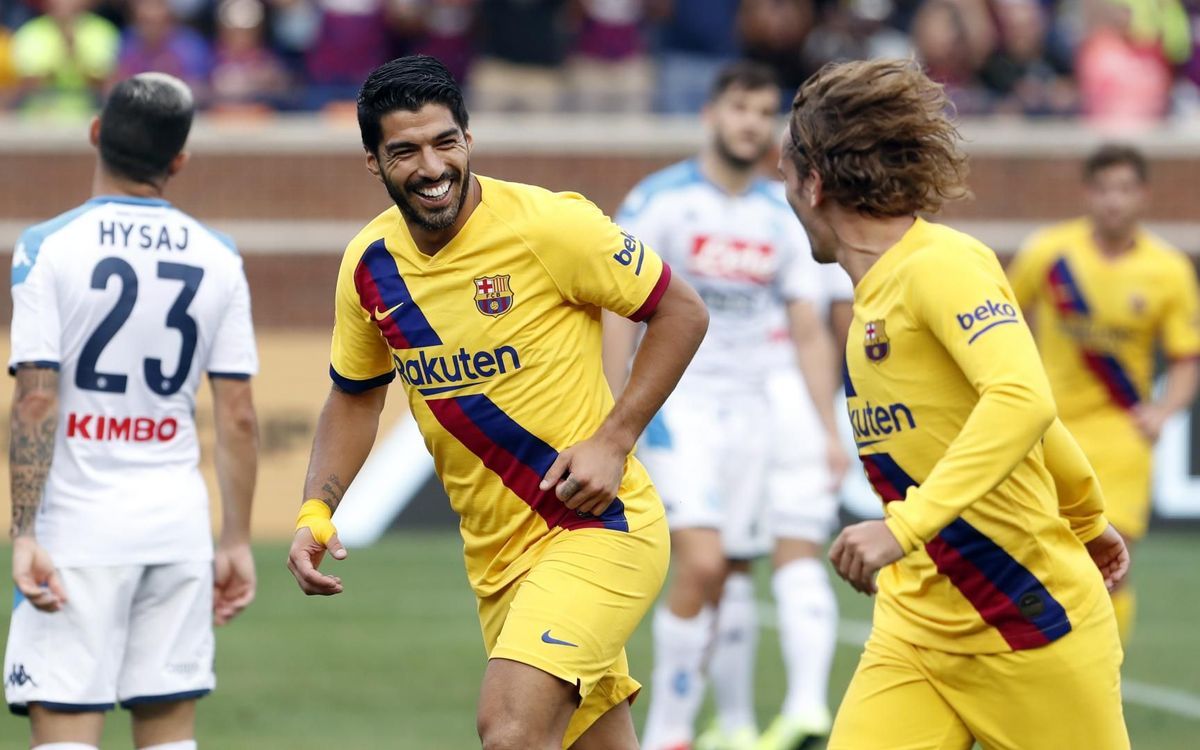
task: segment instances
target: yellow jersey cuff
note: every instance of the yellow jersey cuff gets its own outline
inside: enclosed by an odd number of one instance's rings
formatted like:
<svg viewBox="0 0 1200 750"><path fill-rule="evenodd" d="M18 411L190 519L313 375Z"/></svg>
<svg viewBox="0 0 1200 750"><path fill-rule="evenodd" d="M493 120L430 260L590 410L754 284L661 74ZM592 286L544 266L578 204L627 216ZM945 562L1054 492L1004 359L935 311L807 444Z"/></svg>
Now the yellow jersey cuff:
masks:
<svg viewBox="0 0 1200 750"><path fill-rule="evenodd" d="M336 529L331 520L332 516L332 510L324 501L315 499L308 499L301 507L297 520L296 527L297 531L303 528L308 528L317 542L324 546L336 533Z"/></svg>
<svg viewBox="0 0 1200 750"><path fill-rule="evenodd" d="M1072 522L1072 530L1081 543L1085 544L1097 538L1107 529L1110 524L1107 518L1101 514L1088 523L1078 526Z"/></svg>
<svg viewBox="0 0 1200 750"><path fill-rule="evenodd" d="M905 554L910 553L920 547L923 542L900 516L893 514L889 514L889 517L884 520L885 524L900 544Z"/></svg>

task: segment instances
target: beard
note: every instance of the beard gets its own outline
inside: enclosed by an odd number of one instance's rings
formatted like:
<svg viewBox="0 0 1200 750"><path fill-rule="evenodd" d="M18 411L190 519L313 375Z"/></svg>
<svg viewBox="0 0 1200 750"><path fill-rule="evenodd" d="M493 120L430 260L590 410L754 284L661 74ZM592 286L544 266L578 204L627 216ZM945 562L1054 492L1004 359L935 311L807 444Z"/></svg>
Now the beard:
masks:
<svg viewBox="0 0 1200 750"><path fill-rule="evenodd" d="M753 156L747 157L742 156L734 152L728 141L719 133L714 133L714 140L715 152L720 159L736 170L747 171L754 169L770 150L770 143L764 143Z"/></svg>
<svg viewBox="0 0 1200 750"><path fill-rule="evenodd" d="M394 183L385 173L382 177L388 193L407 221L426 231L435 232L447 229L455 223L467 199L470 182L469 162L465 171L450 168L436 179L414 178L402 187ZM458 191L457 200L453 200L444 208L431 211L421 207L411 195L416 190L436 184L449 179L451 192Z"/></svg>

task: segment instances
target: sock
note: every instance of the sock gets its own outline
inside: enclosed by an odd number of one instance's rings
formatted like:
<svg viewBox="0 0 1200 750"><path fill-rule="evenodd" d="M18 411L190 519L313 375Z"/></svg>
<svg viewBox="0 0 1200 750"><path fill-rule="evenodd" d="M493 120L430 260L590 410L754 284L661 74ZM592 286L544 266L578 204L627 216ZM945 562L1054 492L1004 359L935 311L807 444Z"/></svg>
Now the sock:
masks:
<svg viewBox="0 0 1200 750"><path fill-rule="evenodd" d="M826 715L828 711L827 693L830 669L836 644L837 605L823 562L814 558L804 558L787 563L773 574L773 587L778 609L780 639L786 670L788 687L782 710L783 715L800 718Z"/></svg>
<svg viewBox="0 0 1200 750"><path fill-rule="evenodd" d="M661 750L672 745L690 742L693 736L695 720L704 694L703 662L712 639L714 612L707 606L696 616L686 619L676 616L663 604L655 612L653 624L655 660L651 684L650 702L643 740L643 750Z"/></svg>
<svg viewBox="0 0 1200 750"><path fill-rule="evenodd" d="M42 744L32 748L32 750L99 750L96 746L84 743L70 742L57 742L53 743Z"/></svg>
<svg viewBox="0 0 1200 750"><path fill-rule="evenodd" d="M716 616L716 634L707 673L712 681L718 721L721 731L728 735L748 728L756 731L753 693L754 671L758 640L758 619L752 579L748 573L732 573L726 580Z"/></svg>
<svg viewBox="0 0 1200 750"><path fill-rule="evenodd" d="M139 750L197 750L197 742L194 738L187 740L183 740L139 748Z"/></svg>
<svg viewBox="0 0 1200 750"><path fill-rule="evenodd" d="M1124 647L1128 645L1133 632L1136 613L1136 595L1133 586L1127 583L1110 596L1116 617L1121 642Z"/></svg>

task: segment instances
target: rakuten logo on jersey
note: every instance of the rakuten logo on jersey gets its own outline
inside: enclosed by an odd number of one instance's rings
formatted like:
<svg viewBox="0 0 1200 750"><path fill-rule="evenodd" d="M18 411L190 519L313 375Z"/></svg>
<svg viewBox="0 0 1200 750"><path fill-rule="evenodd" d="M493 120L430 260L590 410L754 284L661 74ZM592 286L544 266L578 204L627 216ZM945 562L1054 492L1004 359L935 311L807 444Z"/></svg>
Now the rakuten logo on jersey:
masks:
<svg viewBox="0 0 1200 750"><path fill-rule="evenodd" d="M699 235L694 240L689 261L689 270L698 275L768 285L775 275L777 268L776 254L772 245L768 243L704 235Z"/></svg>
<svg viewBox="0 0 1200 750"><path fill-rule="evenodd" d="M177 435L178 423L175 418L169 417L158 420L147 417L116 417L104 415L80 414L72 412L68 414L66 435L68 439L103 441L148 442L169 442Z"/></svg>

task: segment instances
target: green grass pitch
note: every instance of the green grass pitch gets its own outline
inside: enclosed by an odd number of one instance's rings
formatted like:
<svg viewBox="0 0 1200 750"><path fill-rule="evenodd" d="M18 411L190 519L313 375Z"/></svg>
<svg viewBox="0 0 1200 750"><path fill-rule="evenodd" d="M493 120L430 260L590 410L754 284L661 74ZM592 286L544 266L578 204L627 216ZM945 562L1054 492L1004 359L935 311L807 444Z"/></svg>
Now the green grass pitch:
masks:
<svg viewBox="0 0 1200 750"><path fill-rule="evenodd" d="M218 632L218 691L200 703L199 746L208 750L380 750L454 750L478 747L474 727L474 710L484 658L472 597L465 581L459 539L451 533L391 535L373 548L352 551L349 560L333 565L346 583L346 593L334 598L305 598L284 568L284 546L263 544L258 550L260 584L257 602L236 622ZM1140 596L1139 628L1126 659L1126 679L1183 693L1184 706L1169 710L1144 705L1159 701L1152 690L1125 708L1134 746L1139 750L1183 750L1200 746L1200 719L1187 717L1188 705L1200 705L1200 586L1197 582L1200 537L1176 530L1154 534L1138 551L1135 570ZM757 700L760 720L765 726L782 699L783 677L774 629L766 628L760 644ZM849 643L838 648L831 689L832 706L842 694L858 656L858 647ZM647 620L628 647L635 675L647 683L652 657ZM837 582L843 617L861 621L869 618L870 601ZM27 748L27 728L23 719L0 720L0 748ZM131 748L126 715L112 713L103 748ZM759 598L769 596L765 570L759 573ZM640 700L634 711L640 727L646 706ZM9 556L5 551L0 560L7 580Z"/></svg>

